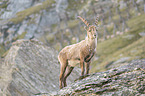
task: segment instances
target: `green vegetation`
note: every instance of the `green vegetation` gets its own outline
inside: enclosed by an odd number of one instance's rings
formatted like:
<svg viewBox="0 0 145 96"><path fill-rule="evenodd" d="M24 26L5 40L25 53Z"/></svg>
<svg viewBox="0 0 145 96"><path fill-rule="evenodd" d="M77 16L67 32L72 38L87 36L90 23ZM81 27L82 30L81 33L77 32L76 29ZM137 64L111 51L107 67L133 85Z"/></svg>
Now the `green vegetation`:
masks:
<svg viewBox="0 0 145 96"><path fill-rule="evenodd" d="M70 6L67 7L67 10L78 10L79 8L79 10L83 8L84 8L85 4L86 6L88 2L87 0L84 0L84 2L80 1L82 0L77 0L71 1L73 0L68 0L68 2ZM80 5L81 3L81 7Z"/></svg>
<svg viewBox="0 0 145 96"><path fill-rule="evenodd" d="M0 11L1 9L1 8L5 8L9 5L6 4L2 4L4 5L0 5Z"/></svg>
<svg viewBox="0 0 145 96"><path fill-rule="evenodd" d="M28 32L23 32L22 34L17 36L18 37L13 38L13 41L15 41L19 39L23 39L27 33Z"/></svg>
<svg viewBox="0 0 145 96"><path fill-rule="evenodd" d="M0 56L6 52L6 51L3 45L0 45Z"/></svg>
<svg viewBox="0 0 145 96"><path fill-rule="evenodd" d="M35 14L40 12L42 10L52 7L52 3L53 4L56 2L53 0L47 0L43 2L42 5L40 5L34 6L20 12L19 12L16 14L17 16L9 20L10 21L14 23L15 24L17 24L22 21L27 17L31 15L31 14Z"/></svg>
<svg viewBox="0 0 145 96"><path fill-rule="evenodd" d="M92 63L92 68L91 72L104 71L106 66L107 65L123 57L130 57L129 61L134 59L138 59L145 58L145 46L144 41L145 43L145 37L141 37L139 34L139 33L144 31L145 29L144 24L145 26L145 18L144 20L145 14L138 16L131 19L127 22L129 26L130 29L129 32L126 33L120 36L116 36L115 38L109 39L103 42L100 42L97 47L97 56L100 58ZM97 62L97 66L96 64Z"/></svg>
<svg viewBox="0 0 145 96"><path fill-rule="evenodd" d="M71 20L69 21L68 22L68 26L69 28L73 28L77 26L79 22L77 21L79 20Z"/></svg>

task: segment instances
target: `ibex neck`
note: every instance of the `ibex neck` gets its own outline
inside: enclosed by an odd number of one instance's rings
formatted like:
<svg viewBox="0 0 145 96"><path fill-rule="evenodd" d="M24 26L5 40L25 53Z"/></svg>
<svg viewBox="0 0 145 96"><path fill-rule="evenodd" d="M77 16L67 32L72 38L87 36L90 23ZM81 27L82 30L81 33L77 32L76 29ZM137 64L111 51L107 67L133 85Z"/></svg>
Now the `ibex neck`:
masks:
<svg viewBox="0 0 145 96"><path fill-rule="evenodd" d="M90 38L86 37L86 40L85 38L87 46L89 46L94 49L96 48L97 44L97 38Z"/></svg>

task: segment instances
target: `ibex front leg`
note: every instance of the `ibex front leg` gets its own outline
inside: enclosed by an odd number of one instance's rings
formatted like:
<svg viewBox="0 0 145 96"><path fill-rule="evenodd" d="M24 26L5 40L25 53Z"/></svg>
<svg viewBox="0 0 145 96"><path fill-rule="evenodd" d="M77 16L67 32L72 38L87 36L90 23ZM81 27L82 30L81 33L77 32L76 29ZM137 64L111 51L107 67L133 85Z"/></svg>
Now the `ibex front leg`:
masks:
<svg viewBox="0 0 145 96"><path fill-rule="evenodd" d="M85 62L86 73L85 74L86 76L89 75L90 63L92 62L88 61L90 62Z"/></svg>
<svg viewBox="0 0 145 96"><path fill-rule="evenodd" d="M90 67L91 59L94 55L95 52L91 54L89 58L87 58L85 63L86 71L86 75L85 73L86 76L90 74L89 73Z"/></svg>

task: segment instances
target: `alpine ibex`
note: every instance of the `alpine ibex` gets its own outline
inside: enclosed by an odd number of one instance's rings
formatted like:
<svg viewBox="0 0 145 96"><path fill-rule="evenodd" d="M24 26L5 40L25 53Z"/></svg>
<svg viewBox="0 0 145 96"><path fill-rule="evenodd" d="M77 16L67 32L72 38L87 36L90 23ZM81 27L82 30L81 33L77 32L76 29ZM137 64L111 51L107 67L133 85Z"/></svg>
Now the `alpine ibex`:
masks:
<svg viewBox="0 0 145 96"><path fill-rule="evenodd" d="M86 75L89 74L89 68L91 60L95 53L97 44L97 31L96 33L97 28L96 28L98 23L98 19L96 19L95 25L91 25L83 18L79 16L78 16L85 24L86 25L85 29L87 32L87 36L84 41L83 39L81 42L71 45L67 46L61 50L58 56L58 59L61 65L60 75L59 80L60 85L60 89L68 85L66 83L66 78L69 76L73 69L77 64L80 64L81 70L81 76L85 76L84 75L85 68L86 70ZM84 65L85 62L85 66ZM86 66L86 68L84 67Z"/></svg>

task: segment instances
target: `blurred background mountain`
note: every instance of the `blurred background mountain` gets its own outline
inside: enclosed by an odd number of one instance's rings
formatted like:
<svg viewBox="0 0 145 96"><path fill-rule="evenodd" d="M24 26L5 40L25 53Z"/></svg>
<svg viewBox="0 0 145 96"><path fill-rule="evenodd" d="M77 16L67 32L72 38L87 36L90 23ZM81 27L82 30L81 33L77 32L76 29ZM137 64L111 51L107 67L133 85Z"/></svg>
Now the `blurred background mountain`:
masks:
<svg viewBox="0 0 145 96"><path fill-rule="evenodd" d="M92 64L91 72L105 71L107 69L120 65L120 63L126 63L132 60L145 58L145 16L145 0L0 0L0 55L2 59L12 45L12 43L20 39L31 39L35 38L41 41L45 44L52 47L58 51L59 51L64 47L68 45L73 44L85 39L86 33L83 22L76 17L78 16L84 17L88 22L93 23L98 15L99 16L98 39L97 53L94 58Z"/></svg>

